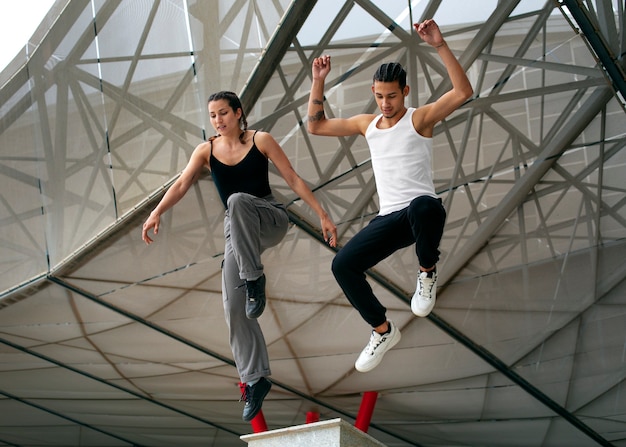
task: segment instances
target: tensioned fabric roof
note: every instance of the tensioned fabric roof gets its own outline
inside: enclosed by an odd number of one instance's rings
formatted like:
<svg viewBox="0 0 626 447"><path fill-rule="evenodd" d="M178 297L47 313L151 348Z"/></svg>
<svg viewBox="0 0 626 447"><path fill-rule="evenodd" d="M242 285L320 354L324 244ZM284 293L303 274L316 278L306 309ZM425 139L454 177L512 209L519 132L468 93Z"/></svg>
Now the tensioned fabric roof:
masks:
<svg viewBox="0 0 626 447"><path fill-rule="evenodd" d="M241 94L251 127L271 132L338 225L342 245L378 212L377 200L367 147L363 138L323 138L305 132L311 59L324 53L332 56L333 69L327 83L327 116L345 116L377 110L370 91L372 73L381 62L399 61L407 67L411 89L407 105L424 105L450 88L440 59L412 30L411 23L434 17L470 78L476 95L436 129L434 167L437 191L449 212L443 242L437 307L423 320L411 315L408 303L415 286L417 262L412 248L397 253L370 271L371 284L402 332L402 340L372 373L356 373L353 362L369 338L369 328L346 301L329 270L334 251L321 242L317 219L273 171L272 188L287 205L293 225L282 243L264 254L270 301L261 321L270 353L274 385L262 409L270 430L304 423L307 411L354 423L364 391L379 392L369 434L388 446L626 446L626 116L624 106L625 9L622 1L456 0L403 1L171 0L58 0L24 51L0 76L0 446L244 446L239 437L253 430L241 420L238 379L229 348L221 303L222 207L210 178L206 175L165 218L156 243L148 247L140 239L141 223L185 165L193 148L211 134L205 101L213 91L228 89Z"/></svg>

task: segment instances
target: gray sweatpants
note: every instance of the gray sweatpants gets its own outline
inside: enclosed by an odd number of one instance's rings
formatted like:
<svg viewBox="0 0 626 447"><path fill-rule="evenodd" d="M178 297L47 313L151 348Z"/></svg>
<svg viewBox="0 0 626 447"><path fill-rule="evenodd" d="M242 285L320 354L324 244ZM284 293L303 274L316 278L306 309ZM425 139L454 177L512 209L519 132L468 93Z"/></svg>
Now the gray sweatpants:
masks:
<svg viewBox="0 0 626 447"><path fill-rule="evenodd" d="M261 261L261 254L265 249L277 245L283 238L287 232L289 220L285 207L272 196L260 198L244 193L236 193L229 196L224 222L225 248L222 276L222 288L225 317L229 330L230 344L241 382L245 383L271 374L266 343L257 319L247 319L245 312L246 289L244 281L256 279L263 274L263 265Z"/></svg>

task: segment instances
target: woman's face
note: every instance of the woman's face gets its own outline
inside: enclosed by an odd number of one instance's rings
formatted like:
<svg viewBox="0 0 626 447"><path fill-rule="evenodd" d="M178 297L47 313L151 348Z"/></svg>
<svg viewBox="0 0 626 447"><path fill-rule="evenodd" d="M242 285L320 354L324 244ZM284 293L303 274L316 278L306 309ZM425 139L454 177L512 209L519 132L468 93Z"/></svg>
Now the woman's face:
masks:
<svg viewBox="0 0 626 447"><path fill-rule="evenodd" d="M211 123L218 134L223 135L234 132L238 135L241 131L240 125L241 109L239 109L235 112L226 99L221 99L219 100L211 101L208 105L208 109Z"/></svg>

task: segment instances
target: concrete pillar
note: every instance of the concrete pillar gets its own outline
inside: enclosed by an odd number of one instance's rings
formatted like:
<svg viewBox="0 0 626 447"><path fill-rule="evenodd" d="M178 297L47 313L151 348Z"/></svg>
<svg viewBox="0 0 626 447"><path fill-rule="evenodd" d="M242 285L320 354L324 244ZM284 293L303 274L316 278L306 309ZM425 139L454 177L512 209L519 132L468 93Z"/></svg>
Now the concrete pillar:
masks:
<svg viewBox="0 0 626 447"><path fill-rule="evenodd" d="M374 447L385 447L385 445L348 423L339 418L330 420L290 427L253 434L241 436L241 439L247 443L249 447Z"/></svg>

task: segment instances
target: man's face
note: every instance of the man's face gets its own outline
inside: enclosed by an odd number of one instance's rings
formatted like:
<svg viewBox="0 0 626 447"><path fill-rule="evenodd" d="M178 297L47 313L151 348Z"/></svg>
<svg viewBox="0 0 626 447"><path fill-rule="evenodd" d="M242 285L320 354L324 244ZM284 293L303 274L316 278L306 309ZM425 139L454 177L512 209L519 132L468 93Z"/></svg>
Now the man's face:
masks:
<svg viewBox="0 0 626 447"><path fill-rule="evenodd" d="M401 89L398 81L388 82L374 81L372 88L372 90L379 108L385 118L393 118L400 112L404 111L405 107L404 102L404 98L408 95L409 87L405 85L404 89Z"/></svg>

